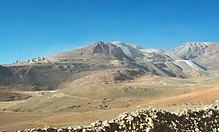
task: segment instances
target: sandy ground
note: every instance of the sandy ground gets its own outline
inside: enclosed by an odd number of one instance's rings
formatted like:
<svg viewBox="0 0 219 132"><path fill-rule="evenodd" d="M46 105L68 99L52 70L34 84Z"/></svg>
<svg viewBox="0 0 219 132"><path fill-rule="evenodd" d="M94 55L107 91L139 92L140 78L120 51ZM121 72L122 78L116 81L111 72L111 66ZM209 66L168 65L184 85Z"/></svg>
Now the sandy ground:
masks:
<svg viewBox="0 0 219 132"><path fill-rule="evenodd" d="M12 101L0 101L0 131L6 130L9 131L15 131L21 129L37 127L52 126L56 127L61 126L70 126L87 125L97 120L109 120L115 118L121 113L126 111L130 112L139 109L153 106L159 108L173 110L173 111L187 107L190 108L196 106L201 106L213 103L219 99L219 83L217 82L218 78L210 79L212 78L199 78L187 80L183 80L171 78L168 79L159 77L155 78L143 77L131 82L125 82L118 84L99 85L95 84L92 88L83 85L87 89L92 89L87 91L89 93L93 90L95 85L95 90L99 90L100 95L105 95L109 97L104 99L94 95L83 94L80 96L74 94L75 90L81 91L82 87L75 89L76 87L61 89L55 91L25 92L21 92L22 94L30 96L31 98ZM104 88L109 93L107 94L100 90ZM111 94L117 92L122 92L117 96ZM141 90L146 91L146 93L142 94Z"/></svg>

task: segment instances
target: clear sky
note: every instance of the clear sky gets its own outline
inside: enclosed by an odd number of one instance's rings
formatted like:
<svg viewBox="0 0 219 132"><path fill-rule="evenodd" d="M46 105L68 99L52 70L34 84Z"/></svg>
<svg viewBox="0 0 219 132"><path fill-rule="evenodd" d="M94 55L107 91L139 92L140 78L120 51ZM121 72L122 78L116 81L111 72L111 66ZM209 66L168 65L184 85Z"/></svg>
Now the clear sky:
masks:
<svg viewBox="0 0 219 132"><path fill-rule="evenodd" d="M108 42L118 40L127 43L134 43L146 48L170 49L180 45L185 42L192 41L219 41L219 0L0 0L0 64L11 63L15 61L19 56L22 60L34 57L51 55L63 51L73 49L80 46L90 44L99 41L106 41Z"/></svg>

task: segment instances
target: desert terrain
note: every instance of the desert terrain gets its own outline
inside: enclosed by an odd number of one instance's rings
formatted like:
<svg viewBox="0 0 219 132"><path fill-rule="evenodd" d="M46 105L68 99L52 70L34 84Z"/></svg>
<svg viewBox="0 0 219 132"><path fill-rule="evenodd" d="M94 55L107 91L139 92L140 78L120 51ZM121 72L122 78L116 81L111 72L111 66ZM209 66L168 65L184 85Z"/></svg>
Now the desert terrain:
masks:
<svg viewBox="0 0 219 132"><path fill-rule="evenodd" d="M196 107L205 107L206 105L219 103L219 82L218 61L215 54L208 63L203 60L211 56L212 51L216 52L218 49L216 43L189 43L182 46L171 51L166 51L155 49L147 49L135 45L125 44L118 42L98 42L93 44L70 51L47 57L36 58L17 63L0 66L0 131L14 131L47 126L56 127L81 126L87 125L98 120L110 120L115 118L121 113L147 108L155 107L172 112L187 108L190 109ZM188 51L189 56L186 56Z"/></svg>
<svg viewBox="0 0 219 132"><path fill-rule="evenodd" d="M145 76L138 78L135 80L123 82L119 82L112 85L94 81L86 82L88 84L83 84L79 85L78 82L75 82L77 86L76 88L71 83L71 92L61 89L49 91L38 91L34 92L32 91L28 92L24 91L6 91L17 98L16 100L2 100L0 103L0 119L1 117L0 126L1 130L13 131L28 128L51 126L56 127L62 127L83 125L87 125L98 120L109 120L117 117L120 113L129 112L140 109L152 107L161 108L170 111L175 111L181 109L187 108L200 107L214 103L218 100L219 92L218 76L215 75L210 77L205 77L190 79L182 79ZM95 89L104 89L115 94L107 94L103 96L104 92L92 93L91 91ZM78 91L75 94L75 88ZM85 87L87 91L83 89Z"/></svg>

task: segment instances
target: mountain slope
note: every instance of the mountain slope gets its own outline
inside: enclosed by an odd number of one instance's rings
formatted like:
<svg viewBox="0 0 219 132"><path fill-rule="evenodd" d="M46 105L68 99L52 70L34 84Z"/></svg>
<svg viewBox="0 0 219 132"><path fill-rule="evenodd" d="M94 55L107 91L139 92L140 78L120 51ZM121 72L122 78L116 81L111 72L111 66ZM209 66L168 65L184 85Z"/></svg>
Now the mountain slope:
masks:
<svg viewBox="0 0 219 132"><path fill-rule="evenodd" d="M52 61L63 61L61 60L68 61L90 61L94 62L99 61L103 62L107 60L121 60L121 61L125 60L129 61L133 61L132 59L125 54L121 48L113 44L99 41L93 44L86 46L73 50L66 52L61 53L50 57L48 59Z"/></svg>
<svg viewBox="0 0 219 132"><path fill-rule="evenodd" d="M2 77L6 76L10 76L11 75L11 71L7 68L0 65L0 76L4 76Z"/></svg>
<svg viewBox="0 0 219 132"><path fill-rule="evenodd" d="M207 74L207 70L203 67L193 61L185 60L179 57L172 52L170 53L162 50L154 49L150 49L144 48L134 45L129 45L119 42L102 42L100 41L93 44L88 45L77 49L65 52L60 53L52 56L39 58L28 60L22 63L8 65L7 68L0 67L5 72L0 75L1 76L8 72L8 76L4 76L1 80L1 84L8 85L21 85L27 87L32 90L51 90L59 88L63 83L67 82L71 82L84 77L84 76L91 75L102 72L110 71L115 74L110 74L108 78L113 78L115 83L119 81L131 80L143 75L161 76L168 77L177 77L186 78L200 76Z"/></svg>
<svg viewBox="0 0 219 132"><path fill-rule="evenodd" d="M139 49L136 49L140 47L137 47L135 48L131 46L118 41L113 41L115 42L110 42L113 44L121 48L126 55L132 58L137 59L139 57L143 57L144 56L143 53L140 52Z"/></svg>
<svg viewBox="0 0 219 132"><path fill-rule="evenodd" d="M171 51L173 53L184 59L188 60L192 60L204 66L209 69L214 70L219 70L219 58L218 60L219 54L219 42L189 42L191 43L187 43L179 47L178 47Z"/></svg>
<svg viewBox="0 0 219 132"><path fill-rule="evenodd" d="M10 69L2 66L0 64L0 84L3 85L4 85L7 80L7 77L8 79L11 75L12 77L12 73Z"/></svg>

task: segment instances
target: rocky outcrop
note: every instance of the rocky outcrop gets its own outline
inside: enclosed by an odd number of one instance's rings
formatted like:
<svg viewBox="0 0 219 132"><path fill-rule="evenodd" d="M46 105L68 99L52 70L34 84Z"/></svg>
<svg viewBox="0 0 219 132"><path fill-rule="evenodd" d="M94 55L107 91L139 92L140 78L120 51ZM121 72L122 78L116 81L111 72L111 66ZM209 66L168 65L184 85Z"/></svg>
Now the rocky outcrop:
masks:
<svg viewBox="0 0 219 132"><path fill-rule="evenodd" d="M161 132L184 131L194 131L198 132L205 131L205 132L210 131L219 131L219 111L218 106L214 106L214 108L201 109L185 110L180 111L176 113L173 113L162 110L154 109L148 109L140 110L130 113L125 112L125 113L119 115L119 117L115 119L108 121L97 121L93 123L92 122L90 126L80 126L76 128L71 127L65 128L38 128L28 129L20 131L18 132L111 132L118 131L116 132L122 131L145 132Z"/></svg>

